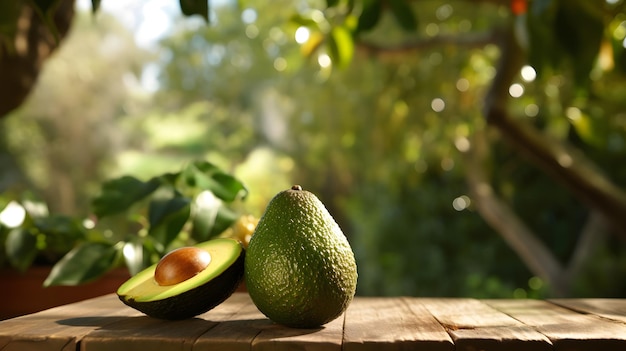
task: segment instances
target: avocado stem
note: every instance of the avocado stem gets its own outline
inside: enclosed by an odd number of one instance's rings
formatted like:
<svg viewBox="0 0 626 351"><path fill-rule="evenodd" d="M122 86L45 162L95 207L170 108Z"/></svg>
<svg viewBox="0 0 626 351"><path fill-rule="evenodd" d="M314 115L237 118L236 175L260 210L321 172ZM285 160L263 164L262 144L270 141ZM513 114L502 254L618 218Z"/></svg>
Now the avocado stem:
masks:
<svg viewBox="0 0 626 351"><path fill-rule="evenodd" d="M291 188L291 190L301 191L302 189L303 188L299 185L293 185Z"/></svg>

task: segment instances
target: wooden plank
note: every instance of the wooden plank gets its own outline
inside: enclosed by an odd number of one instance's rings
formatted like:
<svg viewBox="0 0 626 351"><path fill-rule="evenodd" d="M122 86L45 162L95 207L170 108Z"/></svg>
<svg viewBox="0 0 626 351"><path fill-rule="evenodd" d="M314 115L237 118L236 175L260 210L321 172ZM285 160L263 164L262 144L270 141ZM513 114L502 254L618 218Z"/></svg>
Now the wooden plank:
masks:
<svg viewBox="0 0 626 351"><path fill-rule="evenodd" d="M558 299L548 300L551 302L564 307L581 312L593 314L609 319L626 323L626 299L589 298L585 299Z"/></svg>
<svg viewBox="0 0 626 351"><path fill-rule="evenodd" d="M222 320L226 319L238 311L245 304L246 298L240 294L235 294L227 300L212 310L195 318L176 321L161 320L143 315L125 319L98 329L85 336L81 342L81 350L86 351L111 350L119 351L132 350L151 350L156 351L179 350L191 350L197 338L216 325Z"/></svg>
<svg viewBox="0 0 626 351"><path fill-rule="evenodd" d="M109 309L114 300L110 295L87 300L69 305L61 306L53 308L33 314L25 315L6 320L0 321L0 338L7 336L11 336L22 331L31 330L36 326L44 324L67 316L68 318L79 317L82 315L87 315L93 310L99 308Z"/></svg>
<svg viewBox="0 0 626 351"><path fill-rule="evenodd" d="M95 351L100 350L114 350L118 351L133 350L152 350L156 351L167 350L190 350L196 338L203 333L218 323L197 318L175 321L161 320L145 316L141 316L127 319L100 329L84 337L81 343L81 350Z"/></svg>
<svg viewBox="0 0 626 351"><path fill-rule="evenodd" d="M626 347L626 324L611 321L592 315L579 313L544 301L534 300L490 300L485 302L493 307L534 328L551 339L555 350L584 350L623 351Z"/></svg>
<svg viewBox="0 0 626 351"><path fill-rule="evenodd" d="M467 328L492 327L497 327L510 326L514 327L522 325L518 321L495 309L486 305L479 300L467 298L444 298L438 299L430 298L421 299L426 307L433 315L436 319L449 329L456 330Z"/></svg>
<svg viewBox="0 0 626 351"><path fill-rule="evenodd" d="M320 329L294 329L274 324L258 311L246 293L236 293L224 303L197 318L181 321L166 321L150 318L122 304L113 294L0 322L0 351L29 350L97 351L102 350L221 350L366 350L514 350L626 350L626 299L561 299L549 301L527 300L426 299L418 298L356 298L343 316Z"/></svg>
<svg viewBox="0 0 626 351"><path fill-rule="evenodd" d="M273 323L262 329L253 340L251 350L256 351L307 350L305 351L341 351L343 335L344 315L334 320L319 328L309 329L290 328Z"/></svg>
<svg viewBox="0 0 626 351"><path fill-rule="evenodd" d="M343 318L341 317L321 328L315 329L304 329L290 328L273 323L258 310L248 297L248 302L243 308L226 320L221 322L216 327L212 328L198 338L194 346L194 350L205 350L210 348L222 350L291 350L295 349L304 350L340 350L343 332Z"/></svg>
<svg viewBox="0 0 626 351"><path fill-rule="evenodd" d="M252 341L260 331L272 324L255 306L247 294L240 294L245 298L245 302L241 308L227 319L222 321L217 325L206 332L196 339L193 350L207 350L211 349L218 350L230 350L234 351L241 350L250 351Z"/></svg>
<svg viewBox="0 0 626 351"><path fill-rule="evenodd" d="M225 301L211 310L197 317L207 320L220 322L228 319L238 312L240 310L251 302L249 295L246 293L237 292L232 295Z"/></svg>
<svg viewBox="0 0 626 351"><path fill-rule="evenodd" d="M362 297L354 300L345 313L344 337L343 342L343 350L347 351L368 350L438 350L453 350L452 341L443 328L420 304L419 300L408 298L368 298Z"/></svg>
<svg viewBox="0 0 626 351"><path fill-rule="evenodd" d="M34 314L23 316L0 322L0 347L3 351L20 350L68 350L75 351L80 340L83 336L100 327L137 314L134 310L124 310L118 309L121 303L114 294L103 296L64 306L54 308Z"/></svg>
<svg viewBox="0 0 626 351"><path fill-rule="evenodd" d="M529 327L505 314L485 304L478 300L463 298L459 299L423 299L424 305L441 324L446 327L454 342L457 351L465 350L469 351L474 350L509 350L513 351L536 350L552 350L552 345L548 338Z"/></svg>

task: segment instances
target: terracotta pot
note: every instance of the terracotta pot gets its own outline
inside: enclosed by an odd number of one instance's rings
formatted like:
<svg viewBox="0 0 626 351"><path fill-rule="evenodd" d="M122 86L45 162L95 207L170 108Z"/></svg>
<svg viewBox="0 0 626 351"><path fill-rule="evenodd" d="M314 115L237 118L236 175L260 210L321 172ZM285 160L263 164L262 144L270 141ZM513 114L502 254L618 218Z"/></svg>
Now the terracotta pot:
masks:
<svg viewBox="0 0 626 351"><path fill-rule="evenodd" d="M129 273L125 268L115 269L96 281L78 286L65 286L43 287L43 283L50 272L51 267L32 267L24 273L9 269L0 269L0 320L40 311L45 309L115 292L120 285L129 278Z"/></svg>

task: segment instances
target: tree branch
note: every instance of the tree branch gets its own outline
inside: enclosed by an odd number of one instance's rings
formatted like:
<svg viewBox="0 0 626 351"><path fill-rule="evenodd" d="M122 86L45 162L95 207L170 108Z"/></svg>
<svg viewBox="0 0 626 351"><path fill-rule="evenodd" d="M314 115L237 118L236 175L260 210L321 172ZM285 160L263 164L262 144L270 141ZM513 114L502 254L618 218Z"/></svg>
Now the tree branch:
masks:
<svg viewBox="0 0 626 351"><path fill-rule="evenodd" d="M540 240L535 235L505 202L499 198L491 186L485 171L485 163L488 158L488 145L484 131L477 131L472 138L471 148L465 155L467 169L466 174L471 196L476 207L481 216L494 230L498 232L511 248L515 251L531 272L545 281L556 296L566 296L569 285L564 274L564 269L560 263L545 244Z"/></svg>
<svg viewBox="0 0 626 351"><path fill-rule="evenodd" d="M579 274L587 260L598 246L602 242L606 239L606 234L609 228L607 221L603 215L597 211L592 211L589 216L581 232L577 242L576 247L567 265L565 273L565 278L571 286L572 281Z"/></svg>
<svg viewBox="0 0 626 351"><path fill-rule="evenodd" d="M508 100L508 89L519 72L525 60L525 54L516 41L512 29L508 29L500 42L501 52L500 64L485 103L485 115L489 124L495 127L501 134L504 139L524 156L554 178L558 182L565 185L584 203L589 207L602 213L611 224L613 230L626 239L626 193L614 184L588 159L578 150L564 141L554 139L538 130L530 124L510 116L506 108Z"/></svg>
<svg viewBox="0 0 626 351"><path fill-rule="evenodd" d="M421 38L392 45L388 45L364 41L357 41L357 47L359 51L367 55L380 56L389 56L404 55L411 52L430 49L434 47L449 46L456 46L466 48L481 48L488 44L496 43L496 35L492 32L487 32L483 33L476 33L464 35L441 35L425 39Z"/></svg>

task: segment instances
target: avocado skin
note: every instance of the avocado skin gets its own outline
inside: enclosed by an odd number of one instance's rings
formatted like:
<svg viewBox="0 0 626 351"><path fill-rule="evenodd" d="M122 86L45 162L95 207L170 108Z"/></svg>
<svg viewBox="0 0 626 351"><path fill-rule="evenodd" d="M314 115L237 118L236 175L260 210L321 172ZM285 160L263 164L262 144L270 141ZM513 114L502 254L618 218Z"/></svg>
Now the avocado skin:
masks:
<svg viewBox="0 0 626 351"><path fill-rule="evenodd" d="M245 251L243 248L240 254L236 261L227 269L223 273L206 283L202 285L175 296L170 297L162 300L152 301L138 302L133 299L126 300L124 296L119 296L120 300L125 304L142 312L151 317L169 320L180 320L190 318L206 312L217 306L233 294L243 279L244 271Z"/></svg>

